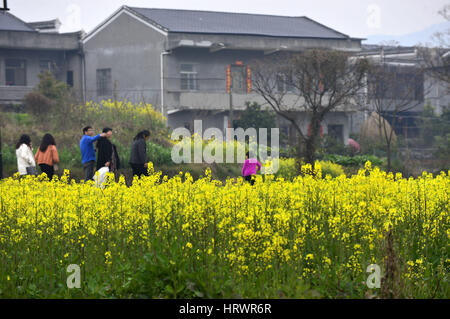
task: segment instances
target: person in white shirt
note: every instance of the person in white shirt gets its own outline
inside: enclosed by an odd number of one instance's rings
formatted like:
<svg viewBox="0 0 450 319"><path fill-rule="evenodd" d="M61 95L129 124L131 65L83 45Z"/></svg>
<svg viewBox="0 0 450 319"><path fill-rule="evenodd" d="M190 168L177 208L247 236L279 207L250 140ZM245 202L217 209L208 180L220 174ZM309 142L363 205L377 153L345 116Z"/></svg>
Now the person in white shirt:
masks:
<svg viewBox="0 0 450 319"><path fill-rule="evenodd" d="M35 162L35 158L32 151L32 145L31 141L30 136L25 134L21 136L19 141L16 146L16 155L17 159L18 171L20 175L27 175L27 167L34 167L36 166Z"/></svg>

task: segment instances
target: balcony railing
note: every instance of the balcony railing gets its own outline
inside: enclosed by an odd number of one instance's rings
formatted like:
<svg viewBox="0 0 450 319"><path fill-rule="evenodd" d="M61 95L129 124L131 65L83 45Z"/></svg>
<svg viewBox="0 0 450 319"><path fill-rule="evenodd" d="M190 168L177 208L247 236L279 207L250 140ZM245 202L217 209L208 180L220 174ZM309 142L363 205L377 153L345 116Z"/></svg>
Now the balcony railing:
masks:
<svg viewBox="0 0 450 319"><path fill-rule="evenodd" d="M5 103L20 103L23 99L26 94L30 93L33 89L33 87L29 86L0 86L0 102Z"/></svg>
<svg viewBox="0 0 450 319"><path fill-rule="evenodd" d="M173 109L193 109L216 110L230 110L230 102L232 105L234 110L244 110L246 107L246 102L255 102L259 104L264 108L271 109L271 107L258 93L250 93L244 94L232 93L230 98L230 94L225 92L211 91L172 91L165 92L165 103L168 110ZM283 98L284 107L297 111L303 111L304 99L294 94L288 93ZM336 108L336 111L355 111L353 107L349 106Z"/></svg>

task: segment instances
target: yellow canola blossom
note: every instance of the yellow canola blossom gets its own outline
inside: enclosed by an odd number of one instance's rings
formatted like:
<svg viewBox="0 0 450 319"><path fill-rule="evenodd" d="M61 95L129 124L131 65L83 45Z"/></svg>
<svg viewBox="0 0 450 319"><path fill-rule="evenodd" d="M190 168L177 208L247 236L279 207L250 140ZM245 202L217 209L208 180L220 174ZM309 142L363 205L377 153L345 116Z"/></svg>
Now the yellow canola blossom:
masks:
<svg viewBox="0 0 450 319"><path fill-rule="evenodd" d="M242 276L263 272L275 272L287 266L302 279L313 278L325 270L336 275L364 276L366 267L375 260L383 260L387 230L392 230L398 255L405 263L405 280L417 280L440 265L448 265L449 222L449 200L450 176L444 172L434 177L426 173L415 179L392 175L375 168L369 162L353 177L321 178L320 164L315 175L309 175L310 165L303 168L304 175L296 177L292 182L259 175L254 186L240 181L223 183L213 180L209 171L204 178L194 181L188 173L168 178L150 168L150 176L134 180L132 186L127 187L124 182L108 182L104 189L95 188L92 183L68 182L68 171L60 180L42 181L38 177L10 178L0 181L0 266L4 274L14 274L19 259L14 257L15 252L21 252L21 264L29 263L37 268L57 264L61 260L90 267L86 272L98 266L119 267L124 259L136 260L144 254L159 247L169 254L179 253L195 267L199 265L204 266L209 258L225 263Z"/></svg>

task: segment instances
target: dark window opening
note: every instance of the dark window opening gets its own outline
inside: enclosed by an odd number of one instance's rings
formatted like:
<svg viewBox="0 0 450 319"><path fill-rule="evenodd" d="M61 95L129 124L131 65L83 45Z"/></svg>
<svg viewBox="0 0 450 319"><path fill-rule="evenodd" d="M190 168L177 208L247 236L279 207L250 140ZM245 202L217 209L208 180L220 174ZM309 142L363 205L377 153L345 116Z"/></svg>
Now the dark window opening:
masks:
<svg viewBox="0 0 450 319"><path fill-rule="evenodd" d="M395 117L393 112L386 112L383 116L394 129L395 134L398 136L408 137L411 138L415 138L420 136L420 131L419 126L417 120L417 113L411 112L401 112L397 113Z"/></svg>
<svg viewBox="0 0 450 319"><path fill-rule="evenodd" d="M344 129L343 125L328 125L328 136L329 136L335 139L341 143L344 143Z"/></svg>
<svg viewBox="0 0 450 319"><path fill-rule="evenodd" d="M111 70L110 68L108 69L97 69L97 95L100 96L111 96L112 94L112 85Z"/></svg>
<svg viewBox="0 0 450 319"><path fill-rule="evenodd" d="M15 86L26 86L26 61L21 59L5 59L5 79L6 85Z"/></svg>
<svg viewBox="0 0 450 319"><path fill-rule="evenodd" d="M368 80L369 94L369 98L374 99L393 99L409 101L424 101L424 77L423 73L414 70L410 71L406 71L398 68L388 68L390 69L378 71L380 73L369 74Z"/></svg>
<svg viewBox="0 0 450 319"><path fill-rule="evenodd" d="M67 85L70 85L68 86L73 87L74 82L73 77L73 71L67 71L67 77L66 81Z"/></svg>

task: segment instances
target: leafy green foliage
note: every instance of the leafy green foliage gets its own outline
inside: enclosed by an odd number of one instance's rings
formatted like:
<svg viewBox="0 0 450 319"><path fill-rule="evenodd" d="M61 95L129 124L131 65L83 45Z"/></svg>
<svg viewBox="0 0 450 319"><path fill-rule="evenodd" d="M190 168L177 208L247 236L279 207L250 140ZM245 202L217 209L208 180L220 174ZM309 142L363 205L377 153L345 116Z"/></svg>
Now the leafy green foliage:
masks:
<svg viewBox="0 0 450 319"><path fill-rule="evenodd" d="M150 161L158 165L166 164L169 165L173 164L173 162L171 158L171 149L155 143L151 142L147 143L147 151Z"/></svg>
<svg viewBox="0 0 450 319"><path fill-rule="evenodd" d="M251 103L246 101L246 109L242 113L239 119L233 121L233 128L243 128L244 130L250 128L260 129L261 128L267 128L267 133L268 139L270 142L271 132L270 128L276 128L275 114L266 110L261 110L261 106L255 102Z"/></svg>
<svg viewBox="0 0 450 319"><path fill-rule="evenodd" d="M328 154L323 157L324 160L344 166L362 166L368 161L369 161L374 165L382 165L383 161L377 157L372 155L359 155L351 157L352 156L345 156L332 154Z"/></svg>

